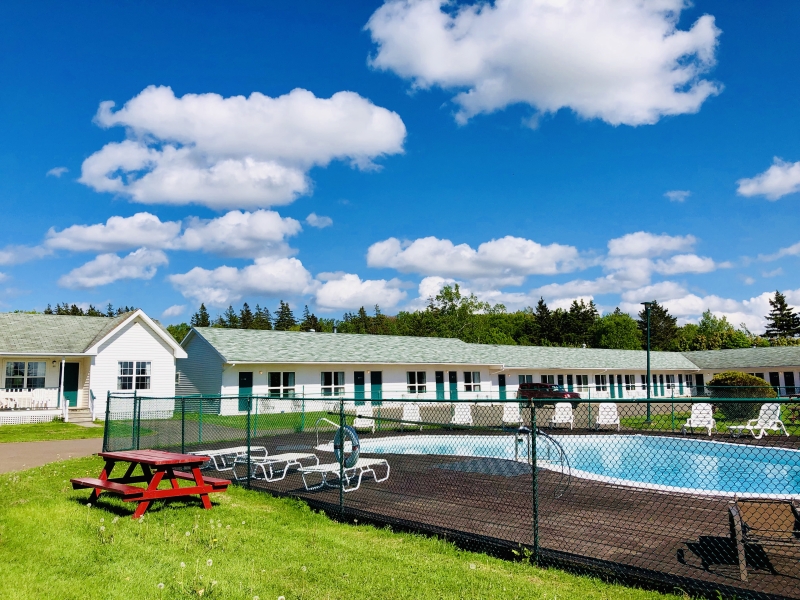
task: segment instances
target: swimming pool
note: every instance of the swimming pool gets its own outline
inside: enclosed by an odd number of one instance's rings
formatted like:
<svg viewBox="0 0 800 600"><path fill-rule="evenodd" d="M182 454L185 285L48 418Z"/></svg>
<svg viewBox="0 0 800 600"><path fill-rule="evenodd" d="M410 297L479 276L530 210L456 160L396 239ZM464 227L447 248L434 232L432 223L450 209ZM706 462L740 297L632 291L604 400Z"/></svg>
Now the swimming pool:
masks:
<svg viewBox="0 0 800 600"><path fill-rule="evenodd" d="M552 437L561 444L568 458L573 476L604 482L669 491L732 496L785 498L800 496L800 451L686 438L638 435L557 435ZM366 439L361 442L362 454L423 454L497 458L515 460L515 436L456 436L415 435ZM545 461L538 463L540 467L560 470L561 466L551 465ZM520 447L520 454L524 457L527 451Z"/></svg>

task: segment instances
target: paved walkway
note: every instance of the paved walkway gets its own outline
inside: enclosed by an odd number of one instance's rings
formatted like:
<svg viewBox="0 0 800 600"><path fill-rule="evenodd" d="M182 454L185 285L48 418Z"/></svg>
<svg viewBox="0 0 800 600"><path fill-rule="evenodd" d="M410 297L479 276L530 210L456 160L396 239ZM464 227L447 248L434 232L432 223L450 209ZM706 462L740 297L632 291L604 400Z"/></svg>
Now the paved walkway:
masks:
<svg viewBox="0 0 800 600"><path fill-rule="evenodd" d="M51 441L8 443L0 443L0 473L21 470L40 466L52 462L71 458L89 456L102 450L102 438L88 439Z"/></svg>

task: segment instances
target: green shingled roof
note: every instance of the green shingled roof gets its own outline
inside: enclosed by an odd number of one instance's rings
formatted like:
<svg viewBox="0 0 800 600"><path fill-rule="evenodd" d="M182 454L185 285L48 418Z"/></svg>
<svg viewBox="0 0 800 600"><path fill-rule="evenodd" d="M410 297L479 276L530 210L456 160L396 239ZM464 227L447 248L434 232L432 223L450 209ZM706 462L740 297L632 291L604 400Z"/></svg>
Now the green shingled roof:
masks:
<svg viewBox="0 0 800 600"><path fill-rule="evenodd" d="M12 313L0 313L0 354L81 354L105 336L128 317L130 313L111 318L79 316Z"/></svg>
<svg viewBox="0 0 800 600"><path fill-rule="evenodd" d="M642 370L646 368L646 353L642 351L610 350L582 348L503 346L471 344L455 339L443 338L315 333L211 328L196 328L194 332L207 340L228 363L248 363L281 364L306 363L407 364L465 364L504 365L508 368L537 369L595 369ZM696 366L679 353L655 352L651 355L651 368L662 370L696 370Z"/></svg>
<svg viewBox="0 0 800 600"><path fill-rule="evenodd" d="M683 354L691 361L703 369L717 369L722 370L748 368L764 368L797 367L800 363L800 347L795 346L775 347L732 349L727 350L687 352Z"/></svg>

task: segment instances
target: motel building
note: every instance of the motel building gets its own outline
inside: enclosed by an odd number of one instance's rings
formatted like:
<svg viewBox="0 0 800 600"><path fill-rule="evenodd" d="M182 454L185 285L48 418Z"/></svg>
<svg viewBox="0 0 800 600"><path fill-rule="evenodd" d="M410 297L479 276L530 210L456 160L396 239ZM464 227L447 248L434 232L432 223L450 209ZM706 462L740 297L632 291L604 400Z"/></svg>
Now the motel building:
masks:
<svg viewBox="0 0 800 600"><path fill-rule="evenodd" d="M345 398L350 407L368 402L375 406L404 402L434 402L444 400L497 400L514 399L520 383L542 382L558 384L587 400L646 398L647 367L645 351L469 344L456 339L212 328L193 328L181 344L188 357L177 359L176 395L220 396L219 414L243 414L247 409L246 396L274 397L275 401L260 408L271 412L329 409L337 396ZM778 347L696 352L651 352L651 398L665 402L705 395L705 384L717 373L730 370L744 371L764 378L783 395L794 394L800 370L800 347Z"/></svg>
<svg viewBox="0 0 800 600"><path fill-rule="evenodd" d="M176 360L186 358L187 354L163 327L139 309L113 318L15 313L0 313L0 425L51 421L59 417L72 422L88 421L104 417L107 393L173 397L175 392ZM169 400L163 414L171 416L173 402Z"/></svg>

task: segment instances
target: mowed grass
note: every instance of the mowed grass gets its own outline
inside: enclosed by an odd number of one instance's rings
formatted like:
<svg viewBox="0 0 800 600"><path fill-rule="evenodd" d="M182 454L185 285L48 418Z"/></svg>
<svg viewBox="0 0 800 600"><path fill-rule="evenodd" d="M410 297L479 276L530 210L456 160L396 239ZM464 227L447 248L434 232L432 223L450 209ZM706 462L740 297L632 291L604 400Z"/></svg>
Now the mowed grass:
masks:
<svg viewBox="0 0 800 600"><path fill-rule="evenodd" d="M41 441L103 438L103 426L89 428L69 423L59 422L12 425L0 425L0 443Z"/></svg>
<svg viewBox="0 0 800 600"><path fill-rule="evenodd" d="M691 415L691 411L675 411L674 416L670 413L664 414L651 414L651 423L647 423L645 416L629 417L621 417L620 422L623 427L645 430L668 431L679 431ZM748 421L743 419L735 420L729 420L720 412L715 412L713 416L716 424L716 431L720 433L728 433L728 427L734 425L743 425ZM800 435L800 423L793 423L789 418L788 411L784 408L782 412L782 420L788 433L793 436ZM697 427L694 431L701 431Z"/></svg>
<svg viewBox="0 0 800 600"><path fill-rule="evenodd" d="M226 493L213 494L214 509L205 512L196 500L155 503L140 522L130 519L134 506L106 495L95 508L85 506L89 490L73 491L68 478L99 474L102 462L95 457L54 463L27 471L0 476L0 596L7 600L48 598L71 599L153 599L194 597L236 599L318 599L525 598L638 599L671 597L522 563L515 563L460 550L441 540L360 525L339 524L294 500L274 498L264 493L233 487Z"/></svg>

